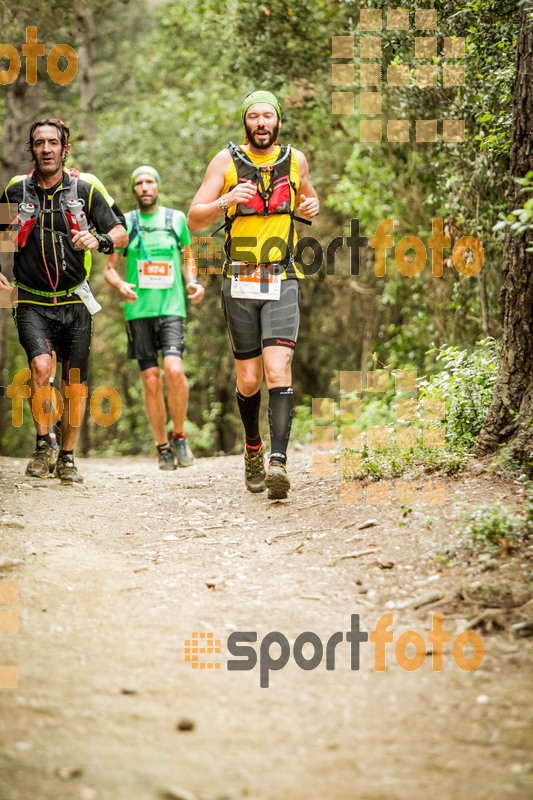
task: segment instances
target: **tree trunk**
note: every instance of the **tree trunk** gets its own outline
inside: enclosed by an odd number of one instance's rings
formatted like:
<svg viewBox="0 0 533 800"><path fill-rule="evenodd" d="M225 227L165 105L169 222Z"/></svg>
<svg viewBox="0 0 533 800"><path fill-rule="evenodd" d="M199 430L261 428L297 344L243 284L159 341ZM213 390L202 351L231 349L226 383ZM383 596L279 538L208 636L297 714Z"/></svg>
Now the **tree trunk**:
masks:
<svg viewBox="0 0 533 800"><path fill-rule="evenodd" d="M495 451L500 443L508 443L510 455L533 471L533 253L525 250L533 246L533 236L531 230L518 237L511 231L507 234L503 259L503 285L501 294L503 322L502 346L499 372L492 404L477 443L476 452L480 455ZM533 169L533 40L533 2L527 0L522 5L517 50L516 79L514 93L513 141L510 160L511 178L520 178ZM518 193L520 187L512 179L508 194L510 212L523 206L525 196Z"/></svg>
<svg viewBox="0 0 533 800"><path fill-rule="evenodd" d="M93 10L89 4L85 5L76 2L75 9L78 34L80 43L77 48L79 70L77 78L80 94L80 109L83 115L82 126L83 137L90 143L94 143L97 129L95 111L96 94L94 76L94 50L95 28Z"/></svg>
<svg viewBox="0 0 533 800"><path fill-rule="evenodd" d="M14 175L28 172L31 168L31 158L26 149L29 127L34 120L38 118L41 98L40 82L29 86L25 79L25 72L21 69L21 74L7 91L7 109L1 159L0 184L2 190ZM10 335L11 317L11 308L0 308L0 384L5 386L11 383L13 374L6 362L6 339ZM4 436L10 415L3 410L7 408L5 398L0 398L3 407L0 416L0 443ZM2 272L11 280L13 259L11 254L2 253Z"/></svg>
<svg viewBox="0 0 533 800"><path fill-rule="evenodd" d="M7 91L7 108L4 137L2 149L0 182L3 189L11 177L18 173L28 172L31 168L31 157L26 148L29 127L34 120L39 118L39 111L41 99L41 84L38 80L35 85L27 85L25 78L25 73L22 69L20 75Z"/></svg>

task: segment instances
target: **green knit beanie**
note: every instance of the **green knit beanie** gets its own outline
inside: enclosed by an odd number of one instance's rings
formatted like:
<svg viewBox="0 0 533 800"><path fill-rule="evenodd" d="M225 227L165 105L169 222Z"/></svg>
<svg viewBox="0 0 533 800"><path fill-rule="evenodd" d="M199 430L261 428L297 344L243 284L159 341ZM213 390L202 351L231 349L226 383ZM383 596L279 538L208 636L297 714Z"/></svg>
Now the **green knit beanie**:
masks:
<svg viewBox="0 0 533 800"><path fill-rule="evenodd" d="M267 103L273 106L277 113L281 123L281 112L279 103L275 95L269 91L263 90L258 90L247 95L242 104L241 109L241 116L243 124L244 124L246 112L250 106L256 103Z"/></svg>
<svg viewBox="0 0 533 800"><path fill-rule="evenodd" d="M159 186L160 182L160 176L157 170L149 165L144 165L137 168L132 172L131 177L132 187L134 186L135 180L139 175L143 174L147 174L153 177L156 181Z"/></svg>

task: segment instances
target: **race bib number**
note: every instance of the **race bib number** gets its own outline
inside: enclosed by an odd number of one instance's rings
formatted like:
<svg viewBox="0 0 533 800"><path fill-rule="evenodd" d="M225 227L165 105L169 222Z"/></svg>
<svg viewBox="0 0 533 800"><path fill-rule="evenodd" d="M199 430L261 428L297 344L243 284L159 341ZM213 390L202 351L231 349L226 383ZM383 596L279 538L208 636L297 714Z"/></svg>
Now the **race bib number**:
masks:
<svg viewBox="0 0 533 800"><path fill-rule="evenodd" d="M280 296L282 266L276 263L256 265L240 262L232 262L231 267L232 272L231 283L231 296L236 298L270 300L279 300Z"/></svg>
<svg viewBox="0 0 533 800"><path fill-rule="evenodd" d="M174 283L174 266L172 261L156 261L138 260L138 279L139 288L144 289L167 289L172 287Z"/></svg>

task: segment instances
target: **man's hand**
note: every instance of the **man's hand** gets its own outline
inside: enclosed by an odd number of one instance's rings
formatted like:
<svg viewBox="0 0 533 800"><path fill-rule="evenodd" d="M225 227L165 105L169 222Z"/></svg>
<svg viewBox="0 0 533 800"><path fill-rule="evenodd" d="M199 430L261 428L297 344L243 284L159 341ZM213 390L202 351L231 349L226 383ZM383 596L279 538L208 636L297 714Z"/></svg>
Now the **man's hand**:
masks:
<svg viewBox="0 0 533 800"><path fill-rule="evenodd" d="M247 181L240 183L231 191L224 196L227 206L230 207L239 203L248 204L249 202L257 192L257 185L248 179Z"/></svg>
<svg viewBox="0 0 533 800"><path fill-rule="evenodd" d="M5 276L1 273L0 274L0 290L8 291L11 292L13 288L10 284L10 283Z"/></svg>
<svg viewBox="0 0 533 800"><path fill-rule="evenodd" d="M308 218L312 218L319 214L319 202L317 197L306 197L303 193L300 198L300 203L297 209L298 216L302 216Z"/></svg>
<svg viewBox="0 0 533 800"><path fill-rule="evenodd" d="M203 298L205 291L204 287L202 285L195 282L189 282L187 285L187 289L189 293L189 299L195 302L199 302Z"/></svg>
<svg viewBox="0 0 533 800"><path fill-rule="evenodd" d="M72 241L75 249L92 250L97 250L99 245L98 240L88 231L75 231L72 235Z"/></svg>
<svg viewBox="0 0 533 800"><path fill-rule="evenodd" d="M135 284L123 282L120 287L119 291L122 298L126 303L131 304L138 300L138 296L135 291Z"/></svg>

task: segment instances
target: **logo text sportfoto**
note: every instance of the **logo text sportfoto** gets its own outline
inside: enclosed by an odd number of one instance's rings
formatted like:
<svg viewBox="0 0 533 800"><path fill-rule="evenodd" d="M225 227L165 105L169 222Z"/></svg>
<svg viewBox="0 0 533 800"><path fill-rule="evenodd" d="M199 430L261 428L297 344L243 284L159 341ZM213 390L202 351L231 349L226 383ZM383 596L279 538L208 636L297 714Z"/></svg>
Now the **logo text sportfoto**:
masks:
<svg viewBox="0 0 533 800"><path fill-rule="evenodd" d="M78 70L78 58L75 50L67 44L57 44L50 49L47 59L47 71L49 76L55 83L63 85L70 83L76 75ZM37 84L37 58L45 55L45 44L37 41L37 26L28 26L26 30L26 42L21 46L22 53L26 58L26 82L31 85ZM21 59L13 44L0 44L0 58L7 58L10 66L6 69L0 69L0 85L5 85L13 83L20 73L21 65ZM58 69L58 62L60 58L64 58L68 64L64 70Z"/></svg>
<svg viewBox="0 0 533 800"><path fill-rule="evenodd" d="M360 223L358 217L350 220L350 236L336 236L324 248L318 240L311 236L302 236L297 243L293 257L307 278L320 272L325 260L326 264L326 275L334 275L337 251L346 245L350 251L350 275L360 276L360 252L362 248L373 248L375 255L375 276L386 277L386 250L394 247L394 238L390 233L395 225L392 218L380 222L374 235L369 238L360 233ZM234 236L231 241L231 257L235 262L268 266L278 258L281 263L286 259L287 243L278 236L269 237L262 245L258 261L257 257L251 249L258 246L257 236ZM405 276L414 277L421 273L427 263L427 251L424 242L418 237L409 235L401 238L394 249L394 258L397 269ZM465 277L475 276L481 269L484 262L484 248L475 236L463 236L456 241L453 247L451 258L456 270ZM432 219L432 234L428 238L428 244L431 251L431 269L434 277L442 277L444 262L448 260L444 255L444 249L452 248L451 237L444 234L443 219ZM198 267L198 257L216 261L221 258L220 248L214 245L211 236L194 241L187 253L188 262L197 273L220 274L223 267ZM200 252L198 247L204 243L207 247L206 253ZM410 250L414 252L414 259L407 257Z"/></svg>
<svg viewBox="0 0 533 800"><path fill-rule="evenodd" d="M297 636L292 647L292 656L298 667L305 671L315 670L325 660L325 669L331 671L335 669L338 646L345 641L350 645L350 669L356 671L360 670L360 645L369 641L374 645L374 667L376 671L384 671L392 659L385 646L394 640L393 630L388 630L393 623L393 613L387 613L379 619L374 630L368 632L360 629L360 614L351 614L351 629L345 633L339 631L332 634L325 644L315 632L305 631ZM270 673L283 669L288 663L291 656L291 646L287 637L279 631L271 631L261 639L258 650L250 643L258 642L258 634L254 631L235 631L227 637L227 650L235 659L228 659L226 666L228 671L252 671L259 664L259 680L261 688L267 688L270 683ZM432 669L440 672L443 668L443 645L452 641L451 631L443 629L443 614L434 613L432 629L427 632L426 638L416 631L408 630L398 636L394 645L394 657L398 666L407 671L417 671L425 662L428 642L431 646ZM484 646L481 637L473 631L467 630L459 634L453 641L453 659L457 667L464 671L474 671L481 665L484 655ZM191 662L193 666L209 666L200 654L215 653L215 648L190 647L190 640L185 660ZM468 658L464 651L469 644L473 653ZM408 656L407 649L411 644L414 654ZM205 634L195 634L197 643L199 635L205 638ZM304 648L312 652L304 654Z"/></svg>

